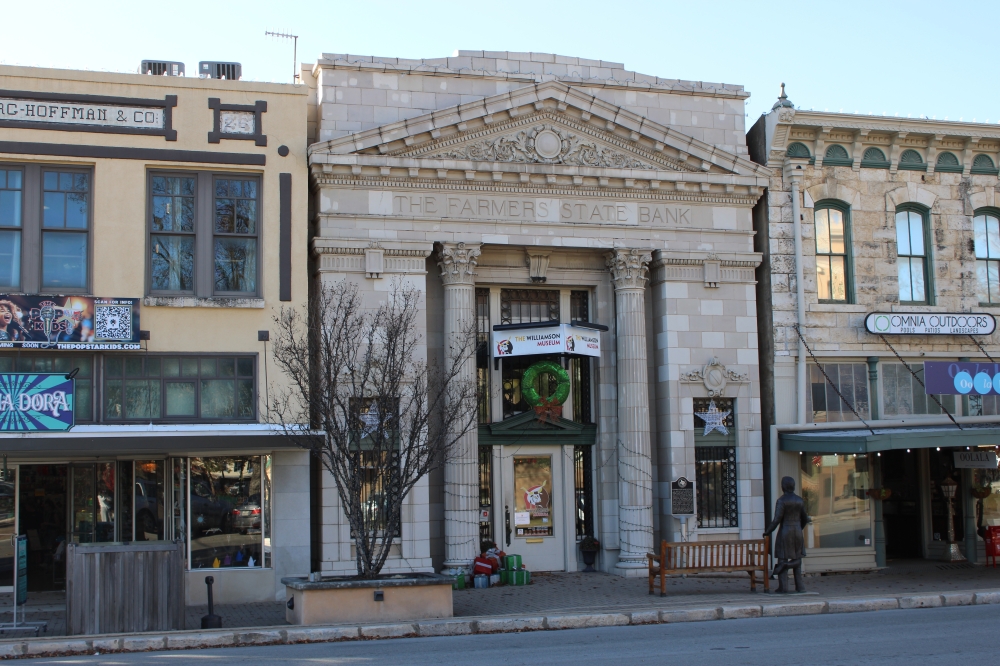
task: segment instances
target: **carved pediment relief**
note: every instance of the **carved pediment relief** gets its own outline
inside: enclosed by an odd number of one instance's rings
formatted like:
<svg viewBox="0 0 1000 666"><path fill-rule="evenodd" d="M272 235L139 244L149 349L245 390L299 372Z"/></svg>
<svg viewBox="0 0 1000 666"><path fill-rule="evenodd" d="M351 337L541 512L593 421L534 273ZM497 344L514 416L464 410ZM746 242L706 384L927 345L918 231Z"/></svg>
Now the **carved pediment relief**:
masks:
<svg viewBox="0 0 1000 666"><path fill-rule="evenodd" d="M742 384L749 382L748 374L727 367L719 361L718 357L713 357L706 365L701 368L681 373L679 380L681 383L698 384L703 384L710 397L720 397L726 395L727 385L731 383Z"/></svg>
<svg viewBox="0 0 1000 666"><path fill-rule="evenodd" d="M500 123L495 126L466 132L419 147L395 152L393 156L532 164L550 164L602 168L695 171L663 155L655 155L638 145L597 129L583 125L561 114L546 111Z"/></svg>

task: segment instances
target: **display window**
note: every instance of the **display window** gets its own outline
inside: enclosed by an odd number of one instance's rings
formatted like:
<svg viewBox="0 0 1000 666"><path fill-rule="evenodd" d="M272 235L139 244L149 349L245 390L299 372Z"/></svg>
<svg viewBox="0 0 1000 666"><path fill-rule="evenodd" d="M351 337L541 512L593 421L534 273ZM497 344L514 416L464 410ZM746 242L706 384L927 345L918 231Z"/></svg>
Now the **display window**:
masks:
<svg viewBox="0 0 1000 666"><path fill-rule="evenodd" d="M806 452L800 454L801 492L808 514L812 517L813 547L824 548L839 548L864 547L873 545L870 500L867 493L871 487L868 457L864 455L832 455Z"/></svg>

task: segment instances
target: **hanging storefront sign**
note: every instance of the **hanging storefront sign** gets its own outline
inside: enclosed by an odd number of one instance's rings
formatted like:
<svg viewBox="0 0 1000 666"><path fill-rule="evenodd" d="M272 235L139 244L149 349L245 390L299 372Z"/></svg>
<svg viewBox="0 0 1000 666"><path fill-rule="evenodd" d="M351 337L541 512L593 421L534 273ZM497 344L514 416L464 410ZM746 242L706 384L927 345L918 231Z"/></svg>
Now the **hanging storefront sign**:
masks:
<svg viewBox="0 0 1000 666"><path fill-rule="evenodd" d="M74 380L69 378L64 374L38 374L4 373L0 375L0 432L61 431L67 431L74 426Z"/></svg>
<svg viewBox="0 0 1000 666"><path fill-rule="evenodd" d="M954 468L987 469L996 470L998 467L998 459L997 454L993 451L980 450L976 451L964 451L954 452Z"/></svg>
<svg viewBox="0 0 1000 666"><path fill-rule="evenodd" d="M901 313L881 313L877 312L868 314L865 319L866 330L873 334L955 335L990 335L996 330L996 321L992 315L985 313L921 313L917 312Z"/></svg>
<svg viewBox="0 0 1000 666"><path fill-rule="evenodd" d="M546 327L499 330L493 330L493 358L560 353L600 357L600 331L568 324L560 324Z"/></svg>
<svg viewBox="0 0 1000 666"><path fill-rule="evenodd" d="M924 380L926 394L963 395L1000 395L1000 364L993 363L931 361L924 361Z"/></svg>
<svg viewBox="0 0 1000 666"><path fill-rule="evenodd" d="M127 298L102 298L82 296L32 296L0 294L0 349L9 348L75 350L139 350L139 299Z"/></svg>

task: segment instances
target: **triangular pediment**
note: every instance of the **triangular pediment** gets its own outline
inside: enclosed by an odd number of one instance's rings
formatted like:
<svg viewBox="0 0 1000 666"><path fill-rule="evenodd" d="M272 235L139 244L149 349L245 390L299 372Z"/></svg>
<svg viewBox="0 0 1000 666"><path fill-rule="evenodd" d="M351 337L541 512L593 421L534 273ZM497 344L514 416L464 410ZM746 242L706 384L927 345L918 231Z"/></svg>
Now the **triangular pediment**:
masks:
<svg viewBox="0 0 1000 666"><path fill-rule="evenodd" d="M560 417L546 417L542 419L533 410L495 423L480 425L478 434L479 444L484 445L505 446L558 445L585 446L593 445L596 440L596 426L591 424L583 424Z"/></svg>
<svg viewBox="0 0 1000 666"><path fill-rule="evenodd" d="M424 145L392 152L392 156L531 164L553 164L582 167L689 171L694 172L695 168L663 154L647 150L637 143L624 140L607 131L591 127L563 112L543 110L469 131L459 132L452 136L431 141Z"/></svg>
<svg viewBox="0 0 1000 666"><path fill-rule="evenodd" d="M694 173L764 177L769 171L744 157L733 154L586 93L558 80L521 87L508 92L315 144L308 151L313 156L363 155L470 162L511 163Z"/></svg>
<svg viewBox="0 0 1000 666"><path fill-rule="evenodd" d="M509 433L519 431L533 431L538 430L561 431L571 433L581 432L587 427L582 424L561 417L547 417L543 420L532 410L497 423L490 424L489 428L493 434Z"/></svg>

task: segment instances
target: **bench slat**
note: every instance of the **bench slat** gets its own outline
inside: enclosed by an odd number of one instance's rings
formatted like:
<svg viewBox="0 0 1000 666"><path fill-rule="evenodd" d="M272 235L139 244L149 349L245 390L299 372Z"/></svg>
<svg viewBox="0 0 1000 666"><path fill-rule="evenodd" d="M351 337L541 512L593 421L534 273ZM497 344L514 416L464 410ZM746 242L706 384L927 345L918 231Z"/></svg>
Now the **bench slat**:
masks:
<svg viewBox="0 0 1000 666"><path fill-rule="evenodd" d="M661 596L665 596L665 582L667 574L680 574L718 572L749 572L751 579L751 590L756 590L756 572L760 571L763 576L765 590L769 590L768 571L769 537L763 539L714 542L670 542L662 541L658 559L654 554L648 555L649 569L649 590L652 595L656 576L660 577Z"/></svg>

